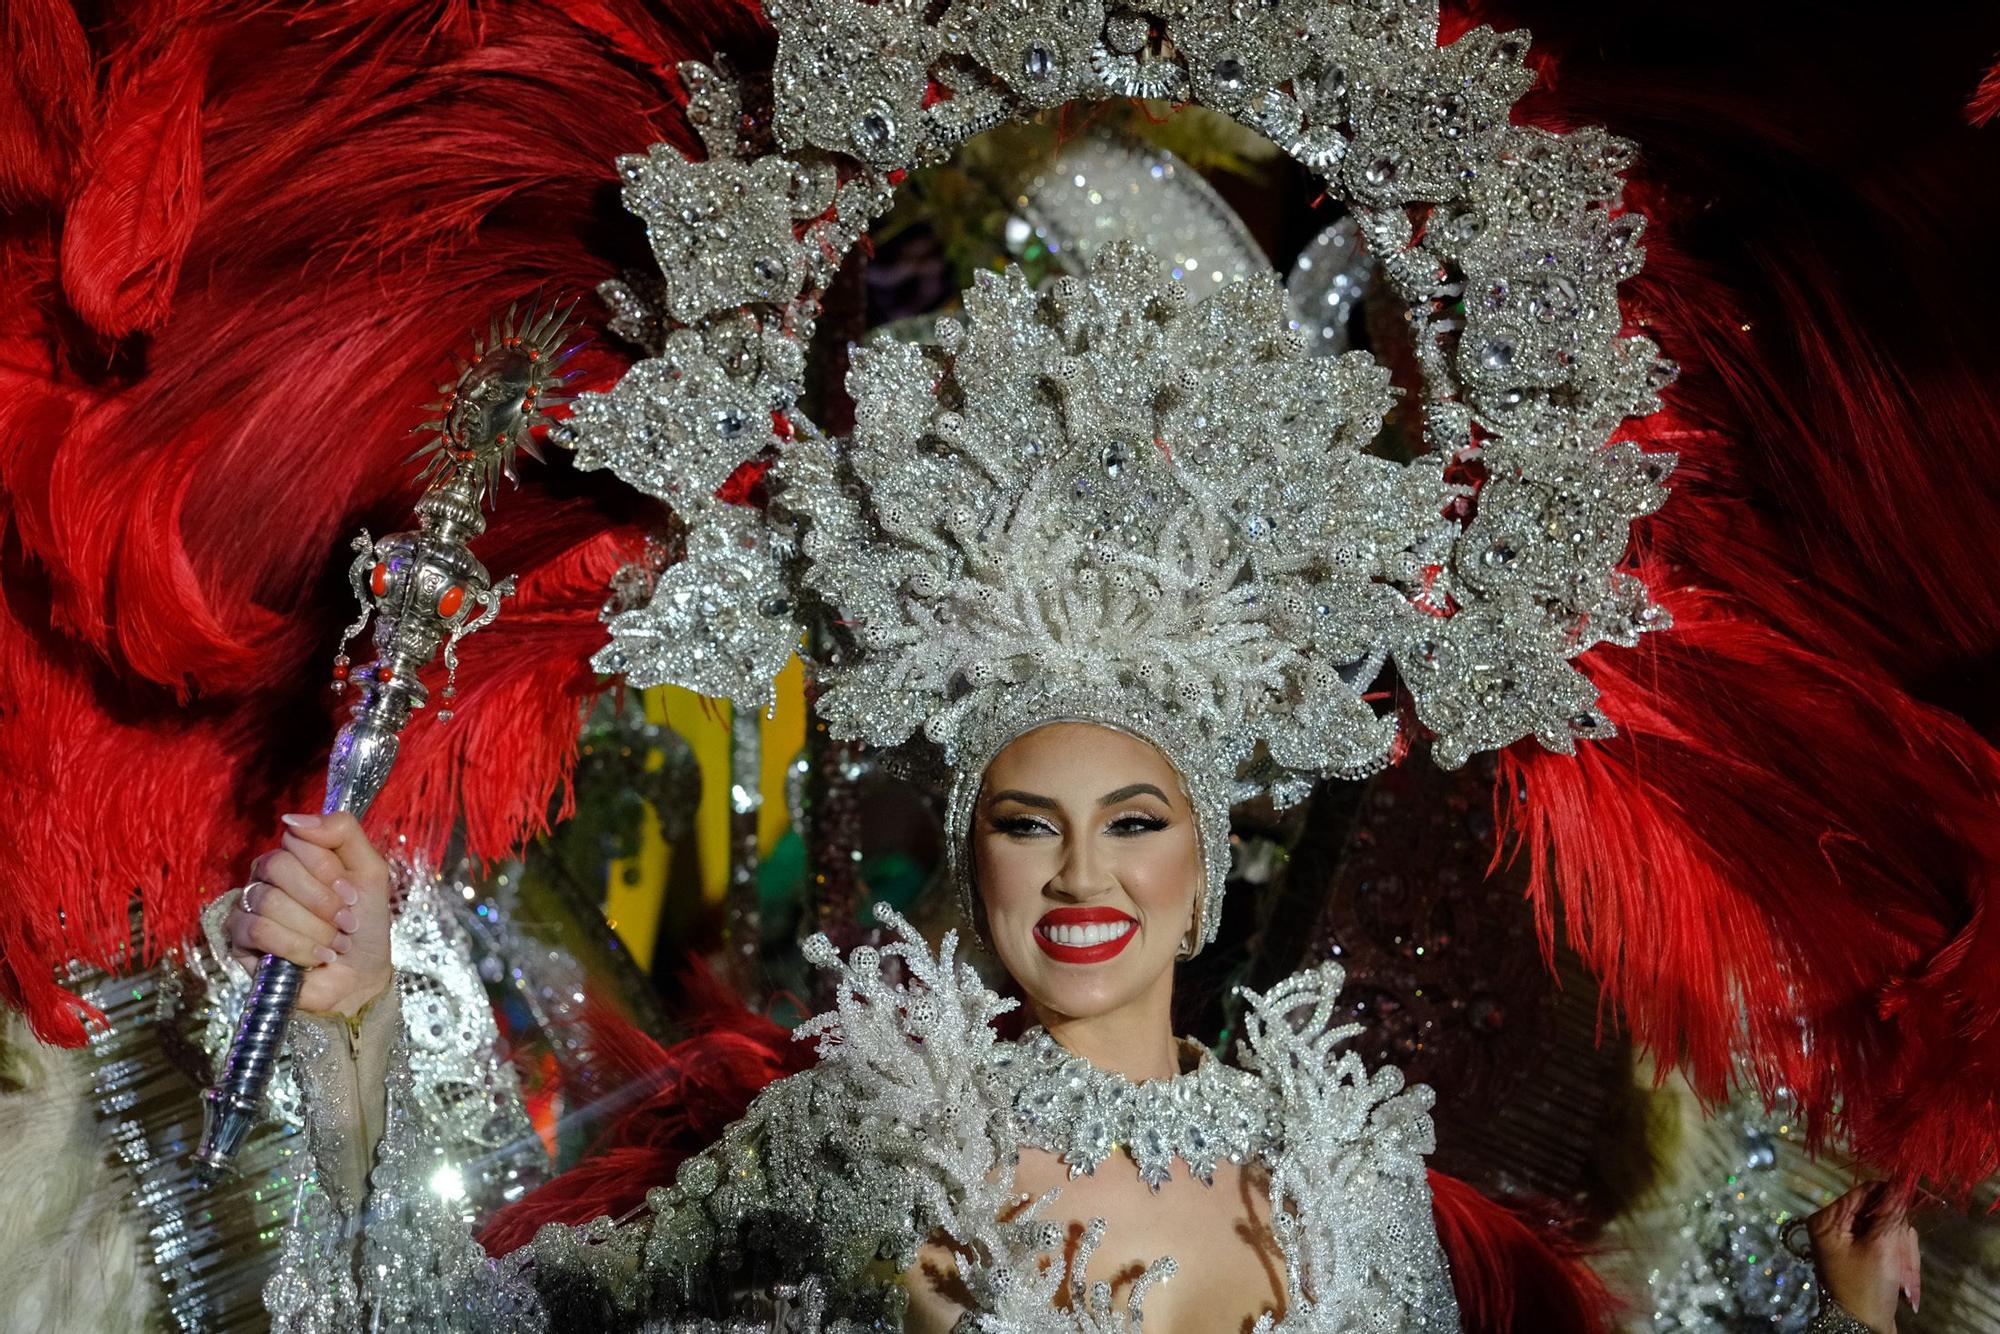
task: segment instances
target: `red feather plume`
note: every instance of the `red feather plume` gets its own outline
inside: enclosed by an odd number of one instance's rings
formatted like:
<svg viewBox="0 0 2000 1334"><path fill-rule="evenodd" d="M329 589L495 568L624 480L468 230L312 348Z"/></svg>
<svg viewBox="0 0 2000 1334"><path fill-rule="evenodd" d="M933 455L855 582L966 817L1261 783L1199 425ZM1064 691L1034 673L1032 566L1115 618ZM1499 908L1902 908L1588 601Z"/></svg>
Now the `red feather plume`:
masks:
<svg viewBox="0 0 2000 1334"><path fill-rule="evenodd" d="M1985 73L1966 108L1967 122L1976 127L1983 127L2000 116L2000 62L1996 62Z"/></svg>
<svg viewBox="0 0 2000 1334"><path fill-rule="evenodd" d="M1620 1311L1619 1304L1556 1227L1535 1224L1491 1200L1465 1182L1433 1170L1428 1174L1439 1241L1445 1252L1465 1334L1609 1334Z"/></svg>
<svg viewBox="0 0 2000 1334"><path fill-rule="evenodd" d="M0 758L37 798L0 810L0 870L12 897L0 925L0 991L49 1041L81 1042L79 1006L53 980L65 960L108 961L124 949L129 898L143 905L148 956L187 936L201 901L238 879L283 810L314 807L338 702L323 688L337 628L351 618L344 540L365 523L376 535L412 524L408 429L473 330L509 301L576 294L647 256L642 230L618 205L614 156L662 139L691 145L669 69L675 60L766 44L753 13L728 3L666 14L627 4L451 10L415 3L295 5L283 14L206 0L128 6L85 28L72 9L36 2L7 8L6 30L24 53L0 91L19 110L0 127L0 189L23 201L0 252L0 553L7 585L0 639ZM563 812L609 574L639 550L651 507L609 478L533 468L476 547L489 568L520 580L497 622L465 642L458 716L445 726L420 716L370 823L435 853L461 816L476 856L503 856ZM608 386L626 357L601 337L574 359L581 388ZM105 69L105 92L86 77L93 59Z"/></svg>
<svg viewBox="0 0 2000 1334"><path fill-rule="evenodd" d="M2000 1168L2000 950L1987 909L2000 877L2000 754L1992 747L1992 665L2000 649L2000 585L1984 576L2000 524L2000 383L1987 316L2000 289L1965 263L1996 203L1996 143L1965 128L1947 90L1963 86L1964 44L1920 24L1868 26L1876 41L1857 42L1859 16L1748 34L1731 6L1601 13L1565 60L1574 9L1509 3L1562 71L1523 105L1529 119L1555 128L1598 122L1642 145L1631 196L1649 216L1646 270L1626 287L1628 315L1685 368L1665 411L1632 427L1634 437L1683 456L1671 503L1637 529L1636 564L1677 620L1634 650L1593 652L1581 660L1623 734L1569 758L1517 746L1502 764L1497 805L1533 863L1532 895L1547 940L1560 928L1603 980L1607 997L1640 1037L1712 1098L1728 1090L1739 1056L1766 1093L1796 1098L1820 1142L1838 1134L1877 1167L1961 1189ZM1891 71L1904 95L1861 103L1828 94L1867 72Z"/></svg>
<svg viewBox="0 0 2000 1334"><path fill-rule="evenodd" d="M115 338L159 327L169 312L184 257L193 239L202 201L201 100L214 45L221 35L215 28L195 27L133 44L114 61L110 93L86 154L80 187L71 195L63 222L62 266L65 294L73 310L100 332Z"/></svg>
<svg viewBox="0 0 2000 1334"><path fill-rule="evenodd" d="M0 41L9 57L0 72L0 207L22 210L24 219L58 199L66 188L80 141L94 117L98 93L92 78L90 45L81 18L66 0L13 0L0 11Z"/></svg>

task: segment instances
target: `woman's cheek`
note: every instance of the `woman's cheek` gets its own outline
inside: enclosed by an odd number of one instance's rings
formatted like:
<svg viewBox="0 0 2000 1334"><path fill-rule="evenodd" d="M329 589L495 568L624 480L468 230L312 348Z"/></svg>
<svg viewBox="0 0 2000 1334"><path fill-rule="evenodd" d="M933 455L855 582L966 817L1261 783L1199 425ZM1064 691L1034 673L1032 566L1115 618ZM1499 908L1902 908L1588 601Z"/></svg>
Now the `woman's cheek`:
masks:
<svg viewBox="0 0 2000 1334"><path fill-rule="evenodd" d="M1128 892L1152 917L1172 917L1183 909L1191 917L1196 883L1200 872L1198 859L1189 855L1189 851L1175 844L1160 843L1142 850L1129 864L1125 881Z"/></svg>
<svg viewBox="0 0 2000 1334"><path fill-rule="evenodd" d="M1011 915L1028 898L1038 896L1040 882L1035 880L1037 852L1034 848L1004 844L989 844L978 865L978 882L985 890L988 917Z"/></svg>

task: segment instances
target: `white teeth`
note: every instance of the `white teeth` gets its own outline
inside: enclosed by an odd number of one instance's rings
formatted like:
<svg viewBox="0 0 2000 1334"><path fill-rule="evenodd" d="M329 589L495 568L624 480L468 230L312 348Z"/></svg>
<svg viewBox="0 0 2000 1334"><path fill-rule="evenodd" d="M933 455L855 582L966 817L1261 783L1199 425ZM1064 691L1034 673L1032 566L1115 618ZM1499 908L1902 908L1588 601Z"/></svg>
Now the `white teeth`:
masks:
<svg viewBox="0 0 2000 1334"><path fill-rule="evenodd" d="M1037 928L1041 935L1053 943L1071 947L1086 947L1104 943L1121 938L1135 929L1136 923L1126 919L1125 921L1074 925L1044 925Z"/></svg>

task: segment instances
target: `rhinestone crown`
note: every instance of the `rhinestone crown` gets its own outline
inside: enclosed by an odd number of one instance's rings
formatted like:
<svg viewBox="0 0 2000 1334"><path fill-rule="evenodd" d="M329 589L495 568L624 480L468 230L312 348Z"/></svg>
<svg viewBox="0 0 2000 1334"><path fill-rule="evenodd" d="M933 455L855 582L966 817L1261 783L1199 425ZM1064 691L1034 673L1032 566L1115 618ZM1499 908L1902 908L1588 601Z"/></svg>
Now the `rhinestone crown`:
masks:
<svg viewBox="0 0 2000 1334"><path fill-rule="evenodd" d="M1574 657L1668 622L1624 563L1631 522L1659 507L1675 459L1614 439L1674 375L1647 339L1622 335L1616 284L1639 268L1642 218L1619 210L1629 144L1591 128L1558 135L1510 124L1509 109L1528 84L1525 37L1478 28L1440 48L1436 5L1419 0L1290 0L1227 7L1184 0L1109 6L1084 0L956 0L933 22L916 0L789 0L764 7L780 34L768 109L722 63L681 67L708 159L690 162L668 145L620 161L628 205L646 221L662 278L605 285L617 328L651 350L609 393L580 397L570 429L579 456L666 500L689 525L688 556L616 606L599 668L757 704L813 615L842 628L819 645L820 711L837 733L888 746L925 737L957 771L953 831L962 837L981 770L1006 739L1058 717L1103 722L1153 740L1181 772L1198 814L1209 871L1201 939L1218 923L1230 802L1258 789L1294 801L1322 774L1365 775L1396 753L1398 722L1380 678L1390 662L1442 765L1531 736L1558 752L1613 730ZM858 423L849 440L827 439L798 408L805 349L826 283L909 169L938 162L976 131L1071 100L1116 95L1187 98L1239 118L1324 178L1406 307L1420 381L1421 453L1402 463L1365 452L1392 400L1387 373L1364 356L1307 358L1270 282L1229 287L1197 305L1144 256L1119 247L1040 294L1017 272L984 276L930 345L865 348L848 381ZM774 503L760 512L716 497L734 468L774 454Z"/></svg>

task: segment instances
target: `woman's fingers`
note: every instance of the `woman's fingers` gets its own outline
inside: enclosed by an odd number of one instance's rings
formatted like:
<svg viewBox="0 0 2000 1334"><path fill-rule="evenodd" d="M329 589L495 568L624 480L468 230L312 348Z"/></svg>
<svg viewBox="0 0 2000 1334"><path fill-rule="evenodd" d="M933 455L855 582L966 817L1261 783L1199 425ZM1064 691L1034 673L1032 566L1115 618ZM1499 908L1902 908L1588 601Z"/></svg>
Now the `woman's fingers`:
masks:
<svg viewBox="0 0 2000 1334"><path fill-rule="evenodd" d="M1921 1267L1919 1238L1915 1228L1905 1222L1904 1251L1904 1260L1901 1284L1903 1294L1910 1304L1913 1313L1920 1311L1921 1283Z"/></svg>
<svg viewBox="0 0 2000 1334"><path fill-rule="evenodd" d="M1894 1192L1889 1181L1874 1182L1862 1212L1859 1231L1864 1236L1874 1236L1879 1230L1886 1235L1907 1224L1908 1199Z"/></svg>
<svg viewBox="0 0 2000 1334"><path fill-rule="evenodd" d="M347 901L331 884L314 875L289 851L281 849L261 855L252 863L252 872L256 880L275 886L314 916L332 923L340 911L348 906ZM261 900L256 911L263 911Z"/></svg>
<svg viewBox="0 0 2000 1334"><path fill-rule="evenodd" d="M329 942L323 943L296 929L288 923L261 912L244 912L239 908L228 920L228 934L232 944L254 955L274 954L302 967L310 968L320 963L329 962L336 956Z"/></svg>
<svg viewBox="0 0 2000 1334"><path fill-rule="evenodd" d="M1835 1200L1808 1218L1808 1231L1817 1244L1831 1237L1846 1237L1851 1235L1856 1215L1872 1188L1871 1183L1862 1183L1851 1188Z"/></svg>
<svg viewBox="0 0 2000 1334"><path fill-rule="evenodd" d="M364 886L387 886L388 864L367 840L357 820L349 812L330 812L323 815L287 814L281 818L295 836L335 853L351 876L358 877Z"/></svg>
<svg viewBox="0 0 2000 1334"><path fill-rule="evenodd" d="M262 885L255 885L249 908L252 915L270 920L290 931L308 939L315 946L333 947L337 936L345 927L343 922L324 918L289 893Z"/></svg>
<svg viewBox="0 0 2000 1334"><path fill-rule="evenodd" d="M281 836L280 846L282 850L292 855L312 876L323 884L330 886L345 875L345 866L334 852L287 832Z"/></svg>

